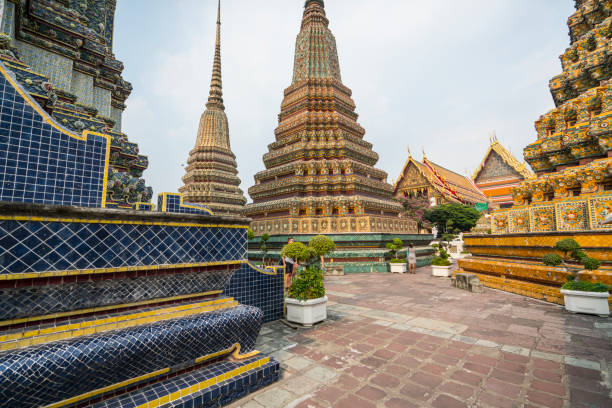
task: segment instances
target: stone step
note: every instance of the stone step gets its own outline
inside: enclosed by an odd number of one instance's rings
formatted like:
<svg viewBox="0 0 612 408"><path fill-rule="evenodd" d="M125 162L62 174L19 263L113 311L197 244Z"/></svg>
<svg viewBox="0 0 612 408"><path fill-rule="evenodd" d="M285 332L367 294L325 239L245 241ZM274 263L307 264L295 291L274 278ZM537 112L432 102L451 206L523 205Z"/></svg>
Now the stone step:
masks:
<svg viewBox="0 0 612 408"><path fill-rule="evenodd" d="M86 404L93 399L109 398L130 391L139 386L152 384L196 370L232 353L237 358L249 358L255 356L254 346L263 318L261 310L254 307L240 305L233 307L148 323L136 326L62 340L0 353L0 395L5 406L17 406L28 408L43 406L61 407Z"/></svg>
<svg viewBox="0 0 612 408"><path fill-rule="evenodd" d="M138 326L146 324L229 308L236 307L239 303L232 298L219 298L219 299L147 308L134 311L134 310L102 316L69 320L64 323L42 325L34 329L30 328L19 329L0 335L0 351L4 351L38 345L49 342L74 338L114 330Z"/></svg>
<svg viewBox="0 0 612 408"><path fill-rule="evenodd" d="M277 380L280 372L279 363L267 357L256 356L242 361L222 361L192 372L147 386L123 395L87 406L94 408L152 408L161 407L168 408L172 407L181 408L204 406L223 406Z"/></svg>
<svg viewBox="0 0 612 408"><path fill-rule="evenodd" d="M223 292L220 290L211 291L184 295L180 295L162 298L150 299L136 302L108 305L60 312L44 315L37 315L25 317L21 317L0 321L0 333L17 328L29 327L31 331L33 326L38 326L53 322L61 322L75 318L94 315L98 316L103 315L131 311L147 307L153 307L180 303L201 301L205 299L211 299L216 298Z"/></svg>

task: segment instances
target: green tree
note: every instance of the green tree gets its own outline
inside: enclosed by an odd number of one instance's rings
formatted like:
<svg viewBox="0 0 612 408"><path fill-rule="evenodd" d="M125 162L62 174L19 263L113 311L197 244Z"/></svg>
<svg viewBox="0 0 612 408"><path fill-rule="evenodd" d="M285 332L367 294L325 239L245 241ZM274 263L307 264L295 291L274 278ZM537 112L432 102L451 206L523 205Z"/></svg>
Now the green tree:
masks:
<svg viewBox="0 0 612 408"><path fill-rule="evenodd" d="M461 204L443 204L432 208L427 211L424 218L437 226L439 232L453 232L457 231L464 232L470 231L476 224L481 215L479 211L471 207Z"/></svg>

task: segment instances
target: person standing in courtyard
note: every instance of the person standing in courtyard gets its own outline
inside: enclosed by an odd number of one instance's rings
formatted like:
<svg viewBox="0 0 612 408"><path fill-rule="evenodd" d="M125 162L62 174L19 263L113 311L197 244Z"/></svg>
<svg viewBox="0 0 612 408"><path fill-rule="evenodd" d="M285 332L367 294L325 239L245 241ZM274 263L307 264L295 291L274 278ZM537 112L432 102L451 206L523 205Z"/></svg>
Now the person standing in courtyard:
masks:
<svg viewBox="0 0 612 408"><path fill-rule="evenodd" d="M416 269L416 251L413 244L409 244L408 255L408 259L409 273L415 274L416 272L415 267Z"/></svg>
<svg viewBox="0 0 612 408"><path fill-rule="evenodd" d="M295 277L296 265L296 261L283 254L282 259L283 265L285 268L285 287L288 288L292 283L294 275ZM295 242L293 238L289 238L287 244L288 245Z"/></svg>

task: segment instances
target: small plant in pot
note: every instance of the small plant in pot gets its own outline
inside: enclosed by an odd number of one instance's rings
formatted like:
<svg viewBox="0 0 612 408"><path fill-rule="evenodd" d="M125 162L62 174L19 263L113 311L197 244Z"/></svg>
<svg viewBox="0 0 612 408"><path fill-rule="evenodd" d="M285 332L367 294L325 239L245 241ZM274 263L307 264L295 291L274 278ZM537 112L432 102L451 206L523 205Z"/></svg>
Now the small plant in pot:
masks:
<svg viewBox="0 0 612 408"><path fill-rule="evenodd" d="M582 313L593 314L603 316L607 316L610 314L608 300L610 287L601 283L596 283L580 280L578 273L580 268L570 266L567 262L570 258L580 263L586 271L593 271L598 269L601 265L600 261L590 257L583 251L578 243L572 239L566 239L558 242L555 246L556 249L564 253L563 258L557 254L548 254L543 257L543 264L550 266L559 266L563 265L563 269L567 272L571 272L568 276L568 282L562 286L561 292L564 296L564 301L566 310L574 313Z"/></svg>
<svg viewBox="0 0 612 408"><path fill-rule="evenodd" d="M432 276L439 277L450 277L452 268L452 263L449 258L451 258L447 250L449 240L448 241L449 235L448 237L446 233L442 238L439 245L434 243L433 247L439 251L439 255L433 258L432 263ZM449 239L451 240L454 238Z"/></svg>
<svg viewBox="0 0 612 408"><path fill-rule="evenodd" d="M288 291L288 296L286 300L287 313L286 317L288 321L310 326L327 318L326 307L327 299L323 282L323 272L316 262L335 250L335 244L331 239L325 236L320 235L312 238L307 246L299 242L288 244L283 248L281 256L286 256L293 259L303 266L293 279Z"/></svg>
<svg viewBox="0 0 612 408"><path fill-rule="evenodd" d="M401 239L395 238L392 243L387 243L385 247L390 250L392 257L390 261L390 269L392 273L406 273L406 261L398 258L398 253L403 247L403 243Z"/></svg>

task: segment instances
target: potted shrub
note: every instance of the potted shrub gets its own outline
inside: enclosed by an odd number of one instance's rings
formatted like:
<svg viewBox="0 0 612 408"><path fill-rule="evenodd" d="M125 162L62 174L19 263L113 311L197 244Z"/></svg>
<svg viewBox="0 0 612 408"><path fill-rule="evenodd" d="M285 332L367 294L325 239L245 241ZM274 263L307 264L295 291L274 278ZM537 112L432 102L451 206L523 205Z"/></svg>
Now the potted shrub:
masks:
<svg viewBox="0 0 612 408"><path fill-rule="evenodd" d="M287 313L286 317L288 321L310 326L327 318L326 309L327 299L323 282L323 270L314 263L335 250L335 244L330 238L320 235L312 238L307 246L301 243L297 242L286 245L281 252L281 256L287 256L297 261L302 267L297 274L288 290L288 296L286 300Z"/></svg>
<svg viewBox="0 0 612 408"><path fill-rule="evenodd" d="M392 273L406 273L406 261L398 258L398 253L403 247L403 243L400 238L395 238L392 243L387 243L386 246L391 252L393 258L389 261L390 263L390 269Z"/></svg>
<svg viewBox="0 0 612 408"><path fill-rule="evenodd" d="M609 296L610 287L601 283L594 283L585 281L571 280L563 285L561 292L564 296L565 309L570 312L592 314L607 317L610 313L608 300Z"/></svg>
<svg viewBox="0 0 612 408"><path fill-rule="evenodd" d="M603 284L584 281L577 279L579 268L571 267L567 262L570 258L580 263L586 270L590 271L597 270L601 264L597 259L591 258L583 251L578 243L572 239L565 239L556 243L555 248L564 254L563 258L557 254L548 254L543 257L543 264L550 266L558 266L563 265L564 270L571 273L568 277L568 282L562 286L561 292L564 296L565 310L575 313L584 313L605 316L609 316L609 307L608 300L610 288Z"/></svg>
<svg viewBox="0 0 612 408"><path fill-rule="evenodd" d="M452 268L452 264L450 260L449 261L450 256L447 251L448 241L444 240L450 238L445 235L440 241L440 244L434 244L434 248L439 252L438 256L434 257L432 261L432 276L439 277L450 277Z"/></svg>

